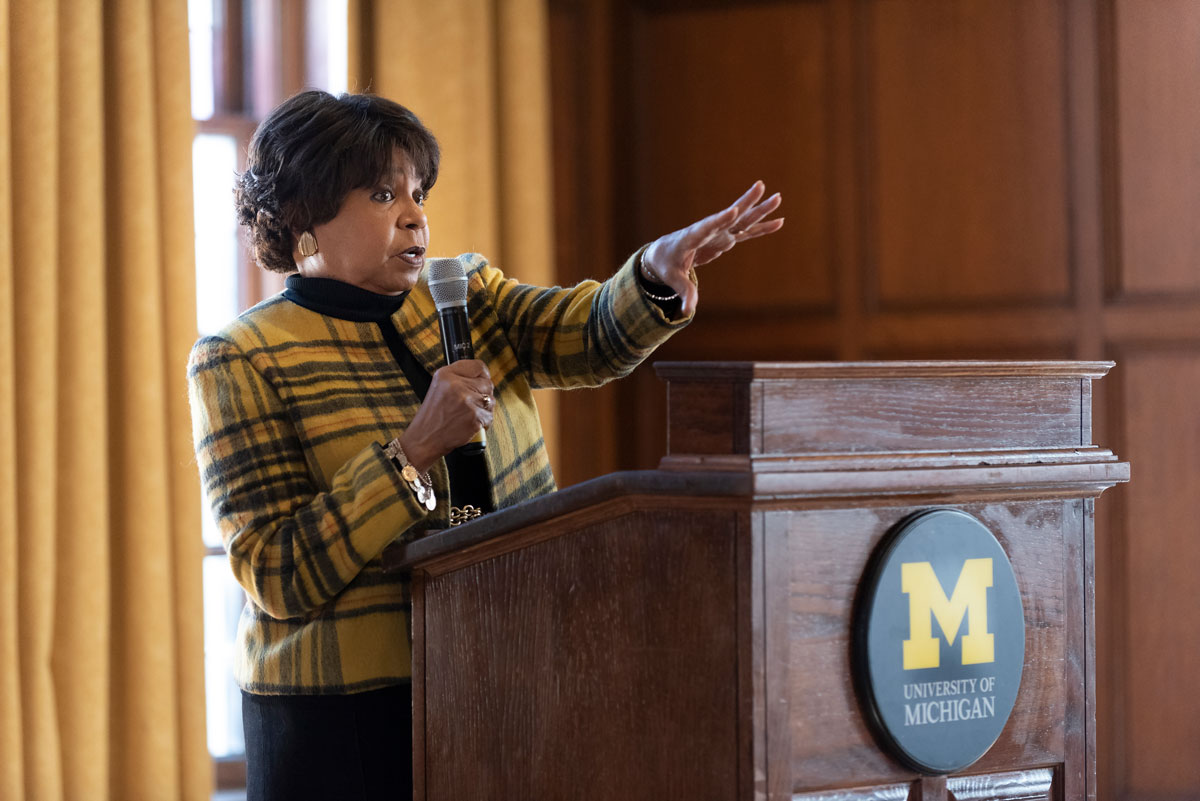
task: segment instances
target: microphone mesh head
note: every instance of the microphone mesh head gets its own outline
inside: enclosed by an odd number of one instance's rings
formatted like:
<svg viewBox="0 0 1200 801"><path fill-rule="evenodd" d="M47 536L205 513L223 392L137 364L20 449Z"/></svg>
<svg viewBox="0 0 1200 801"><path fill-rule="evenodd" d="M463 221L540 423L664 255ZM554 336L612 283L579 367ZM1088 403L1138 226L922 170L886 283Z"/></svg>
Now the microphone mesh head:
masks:
<svg viewBox="0 0 1200 801"><path fill-rule="evenodd" d="M450 307L461 307L466 305L468 279L463 266L459 260L454 258L438 258L427 261L427 280L432 297L439 312Z"/></svg>

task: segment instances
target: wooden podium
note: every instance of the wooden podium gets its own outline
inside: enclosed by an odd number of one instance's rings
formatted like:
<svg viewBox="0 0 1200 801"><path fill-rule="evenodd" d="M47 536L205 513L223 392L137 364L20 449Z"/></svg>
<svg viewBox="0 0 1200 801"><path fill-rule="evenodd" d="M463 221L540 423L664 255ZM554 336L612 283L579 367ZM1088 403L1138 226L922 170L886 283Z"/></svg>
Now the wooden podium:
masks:
<svg viewBox="0 0 1200 801"><path fill-rule="evenodd" d="M1110 362L899 362L895 363L669 363L656 366L669 389L668 451L657 470L611 474L386 552L389 568L413 571L415 798L431 801L608 799L959 799L1095 798L1093 567L1093 502L1100 492L1128 478L1128 464L1091 442L1091 382L1108 372ZM1025 617L1025 663L1015 707L995 746L959 776L923 776L902 766L876 741L852 680L851 647L855 594L873 551L900 520L938 506L963 510L981 520L1003 545L1016 575Z"/></svg>

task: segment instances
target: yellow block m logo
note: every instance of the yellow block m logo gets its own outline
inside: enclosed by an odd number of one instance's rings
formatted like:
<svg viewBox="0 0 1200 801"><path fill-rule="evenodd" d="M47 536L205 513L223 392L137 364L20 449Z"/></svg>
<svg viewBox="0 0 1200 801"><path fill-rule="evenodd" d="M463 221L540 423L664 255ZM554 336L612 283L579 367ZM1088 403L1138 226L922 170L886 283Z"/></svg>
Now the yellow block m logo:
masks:
<svg viewBox="0 0 1200 801"><path fill-rule="evenodd" d="M931 617L935 617L949 645L953 646L963 618L967 615L967 633L962 637L961 652L963 665L994 662L994 635L987 632L987 588L993 587L993 566L991 557L965 560L951 597L947 598L943 588L929 562L901 563L902 592L909 596L910 627L909 638L903 642L903 669L908 670L940 667L940 640L933 637Z"/></svg>

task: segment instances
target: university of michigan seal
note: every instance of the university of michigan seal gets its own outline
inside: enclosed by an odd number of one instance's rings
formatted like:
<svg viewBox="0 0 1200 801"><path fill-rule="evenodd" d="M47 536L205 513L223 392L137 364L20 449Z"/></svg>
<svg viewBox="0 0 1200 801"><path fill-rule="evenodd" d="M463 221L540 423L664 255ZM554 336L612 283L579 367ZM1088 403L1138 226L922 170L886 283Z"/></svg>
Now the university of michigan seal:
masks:
<svg viewBox="0 0 1200 801"><path fill-rule="evenodd" d="M1011 712L1019 689L1024 663L1025 627L1021 598L1011 563L995 536L977 518L955 509L936 509L906 519L884 540L861 586L855 634L855 672L867 717L889 751L909 767L928 774L954 773L965 768L985 754L999 736Z"/></svg>

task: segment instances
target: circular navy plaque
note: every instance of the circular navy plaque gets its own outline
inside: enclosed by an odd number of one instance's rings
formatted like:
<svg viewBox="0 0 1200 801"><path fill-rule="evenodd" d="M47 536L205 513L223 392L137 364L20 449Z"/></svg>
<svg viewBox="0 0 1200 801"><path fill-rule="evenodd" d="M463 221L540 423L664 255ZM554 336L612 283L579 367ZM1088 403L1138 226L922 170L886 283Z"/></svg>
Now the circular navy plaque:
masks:
<svg viewBox="0 0 1200 801"><path fill-rule="evenodd" d="M888 749L906 765L928 774L956 773L985 754L998 738L1012 710L1020 685L1024 660L1024 617L1020 595L1010 561L994 535L977 519L959 510L941 509L919 514L903 522L885 542L864 579L855 636L855 672L869 720Z"/></svg>

